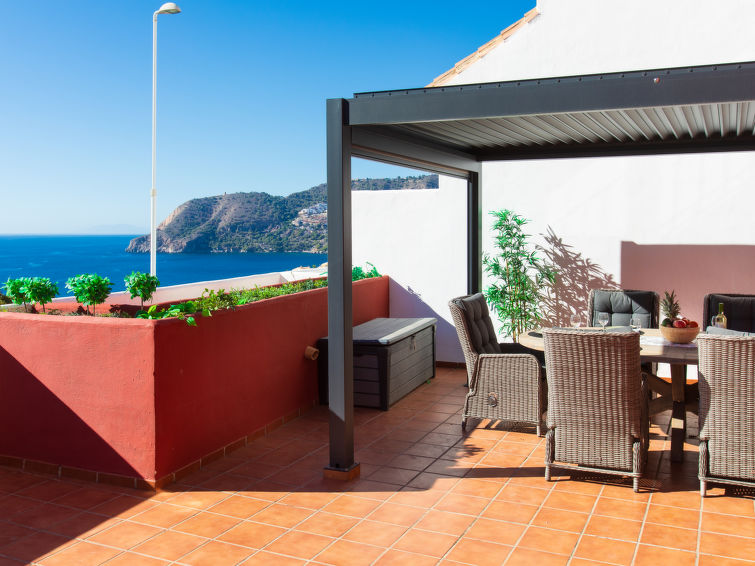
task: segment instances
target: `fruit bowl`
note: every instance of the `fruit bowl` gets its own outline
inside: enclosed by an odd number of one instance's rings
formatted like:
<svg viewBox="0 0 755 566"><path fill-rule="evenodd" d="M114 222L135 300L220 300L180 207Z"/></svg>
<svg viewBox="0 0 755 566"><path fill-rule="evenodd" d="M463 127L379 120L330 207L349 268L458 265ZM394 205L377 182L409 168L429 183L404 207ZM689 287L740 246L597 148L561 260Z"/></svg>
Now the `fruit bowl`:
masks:
<svg viewBox="0 0 755 566"><path fill-rule="evenodd" d="M673 343L684 344L692 342L696 337L700 331L700 327L692 327L680 328L664 326L660 326L661 335L668 341Z"/></svg>

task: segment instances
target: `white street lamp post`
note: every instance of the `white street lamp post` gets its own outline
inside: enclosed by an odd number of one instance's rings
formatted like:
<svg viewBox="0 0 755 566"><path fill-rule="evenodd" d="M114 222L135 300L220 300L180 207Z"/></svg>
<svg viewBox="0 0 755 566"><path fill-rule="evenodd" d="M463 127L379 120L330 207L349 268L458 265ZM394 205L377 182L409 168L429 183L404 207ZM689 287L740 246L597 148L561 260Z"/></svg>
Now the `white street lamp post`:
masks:
<svg viewBox="0 0 755 566"><path fill-rule="evenodd" d="M159 14L175 14L180 13L180 9L174 2L169 2L162 5L153 15L153 61L152 116L152 185L150 194L151 202L150 245L150 275L156 275L157 237L156 210L156 199L157 195L156 184L156 80L157 76L156 72L157 62L157 20Z"/></svg>

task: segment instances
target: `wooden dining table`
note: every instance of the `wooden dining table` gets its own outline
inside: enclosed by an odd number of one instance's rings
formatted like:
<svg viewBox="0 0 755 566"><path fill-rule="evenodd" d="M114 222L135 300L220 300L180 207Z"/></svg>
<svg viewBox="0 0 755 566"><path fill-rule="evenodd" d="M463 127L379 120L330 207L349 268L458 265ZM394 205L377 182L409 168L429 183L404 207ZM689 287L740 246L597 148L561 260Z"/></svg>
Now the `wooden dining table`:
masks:
<svg viewBox="0 0 755 566"><path fill-rule="evenodd" d="M652 415L671 409L671 461L682 462L684 451L683 447L686 436L686 414L688 410L697 414L697 384L686 384L687 366L698 364L698 352L696 343L686 344L675 344L664 340L659 329L642 329L640 339L640 355L642 363L669 363L671 370L671 383L651 373L648 377L650 387L658 396L650 401L648 412ZM544 343L541 331L530 331L519 336L519 343L533 350L544 351Z"/></svg>

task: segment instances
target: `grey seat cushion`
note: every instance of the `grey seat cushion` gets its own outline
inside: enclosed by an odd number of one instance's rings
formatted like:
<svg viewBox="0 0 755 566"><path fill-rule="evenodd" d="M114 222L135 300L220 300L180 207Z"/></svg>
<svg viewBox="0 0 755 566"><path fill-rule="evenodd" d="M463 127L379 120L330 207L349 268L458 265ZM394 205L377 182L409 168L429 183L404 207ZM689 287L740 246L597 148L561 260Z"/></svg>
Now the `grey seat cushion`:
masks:
<svg viewBox="0 0 755 566"><path fill-rule="evenodd" d="M500 347L498 343L485 299L482 293L478 293L467 297L460 298L455 301L462 311L464 315L472 348L479 354L496 354L500 353Z"/></svg>
<svg viewBox="0 0 755 566"><path fill-rule="evenodd" d="M706 334L728 336L750 337L755 336L755 333L722 328L711 326L706 327Z"/></svg>
<svg viewBox="0 0 755 566"><path fill-rule="evenodd" d="M724 303L724 313L727 318L727 328L733 330L748 332L755 332L755 296L751 295L727 294L716 293L707 295L704 299L702 326L706 326L711 324L711 317L718 313L718 303Z"/></svg>
<svg viewBox="0 0 755 566"><path fill-rule="evenodd" d="M648 291L633 291L619 290L615 291L595 290L594 294L593 311L592 315L591 326L599 326L598 315L603 312L608 313L610 317L609 326L629 326L632 315L640 315L643 328L650 328L658 326L655 312L657 312L656 293Z"/></svg>

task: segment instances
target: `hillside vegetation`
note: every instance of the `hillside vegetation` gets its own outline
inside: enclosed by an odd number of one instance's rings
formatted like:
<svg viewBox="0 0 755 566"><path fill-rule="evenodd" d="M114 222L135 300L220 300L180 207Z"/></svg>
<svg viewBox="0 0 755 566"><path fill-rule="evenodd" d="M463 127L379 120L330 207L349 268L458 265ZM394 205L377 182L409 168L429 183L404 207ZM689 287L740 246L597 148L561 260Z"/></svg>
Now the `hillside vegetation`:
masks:
<svg viewBox="0 0 755 566"><path fill-rule="evenodd" d="M158 251L172 253L247 252L327 252L327 184L323 184L283 197L260 192L236 193L193 199L179 206L159 225L157 231ZM438 188L438 175L378 179L358 179L352 181L352 190L409 190ZM126 251L136 253L149 253L149 237L145 235L132 239Z"/></svg>

